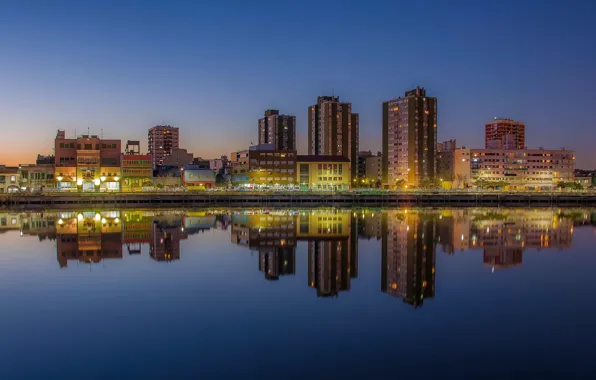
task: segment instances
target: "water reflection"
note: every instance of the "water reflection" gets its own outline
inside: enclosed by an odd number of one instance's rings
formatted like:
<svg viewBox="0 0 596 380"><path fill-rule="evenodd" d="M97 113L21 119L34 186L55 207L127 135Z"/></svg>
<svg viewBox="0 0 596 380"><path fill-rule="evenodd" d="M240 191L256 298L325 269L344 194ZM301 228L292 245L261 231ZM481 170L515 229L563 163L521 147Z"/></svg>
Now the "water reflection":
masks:
<svg viewBox="0 0 596 380"><path fill-rule="evenodd" d="M212 210L195 211L165 210L130 210L122 211L88 210L44 212L0 212L0 233L20 233L22 237L37 236L40 241L55 241L57 260L60 268L67 268L72 261L91 264L113 259L123 259L123 252L138 256L147 245L149 257L159 263L182 260L181 241L211 229L230 230L230 242L258 253L258 268L266 280L275 280L296 274L297 247L301 241L307 246L308 287L313 288L318 297L336 297L352 288L352 279L358 278L358 239L381 240L380 291L416 307L435 297L435 282L437 247L448 256L465 251L482 252L484 265L494 270L521 266L525 249L563 249L571 246L575 227L595 225L596 211L583 209L471 209L367 210L318 209L314 210Z"/></svg>

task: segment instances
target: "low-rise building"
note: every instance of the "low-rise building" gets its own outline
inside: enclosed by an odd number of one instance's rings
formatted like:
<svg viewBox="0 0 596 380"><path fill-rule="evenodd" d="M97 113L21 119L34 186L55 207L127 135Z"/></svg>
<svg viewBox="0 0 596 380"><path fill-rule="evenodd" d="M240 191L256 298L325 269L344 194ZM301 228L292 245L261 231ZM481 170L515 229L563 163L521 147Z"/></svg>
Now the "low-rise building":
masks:
<svg viewBox="0 0 596 380"><path fill-rule="evenodd" d="M132 154L124 154L122 157L122 192L129 192L142 191L144 187L149 187L153 185L153 178L152 161L150 155Z"/></svg>
<svg viewBox="0 0 596 380"><path fill-rule="evenodd" d="M56 188L54 177L54 173L55 169L53 164L23 164L19 165L20 171L20 184L21 190L31 192L51 191Z"/></svg>
<svg viewBox="0 0 596 380"><path fill-rule="evenodd" d="M251 146L248 151L240 151L232 154L232 184L237 187L243 187L260 190L275 189L292 189L296 187L296 152L284 150L283 151L275 150L273 144L261 144L263 145Z"/></svg>
<svg viewBox="0 0 596 380"><path fill-rule="evenodd" d="M351 187L351 171L350 162L348 158L344 156L327 156L299 155L297 159L298 166L297 175L297 180L301 190L326 191L348 191Z"/></svg>
<svg viewBox="0 0 596 380"><path fill-rule="evenodd" d="M182 171L182 179L183 185L187 187L188 190L202 190L215 188L216 185L214 172L210 169L205 169L198 165L186 165Z"/></svg>
<svg viewBox="0 0 596 380"><path fill-rule="evenodd" d="M503 187L515 190L555 190L559 182L569 182L574 180L574 172L575 156L573 151L568 150L526 149L514 150L492 149L471 149L470 156L470 167L471 177L476 184L482 180L485 184L498 183Z"/></svg>
<svg viewBox="0 0 596 380"><path fill-rule="evenodd" d="M15 167L0 165L0 193L5 193L18 192L21 190L20 183L20 177L19 168Z"/></svg>
<svg viewBox="0 0 596 380"><path fill-rule="evenodd" d="M65 132L59 130L55 139L55 175L58 191L82 191L86 192L105 191L120 191L121 165L121 141L102 139L95 135L84 135L71 139L67 139Z"/></svg>

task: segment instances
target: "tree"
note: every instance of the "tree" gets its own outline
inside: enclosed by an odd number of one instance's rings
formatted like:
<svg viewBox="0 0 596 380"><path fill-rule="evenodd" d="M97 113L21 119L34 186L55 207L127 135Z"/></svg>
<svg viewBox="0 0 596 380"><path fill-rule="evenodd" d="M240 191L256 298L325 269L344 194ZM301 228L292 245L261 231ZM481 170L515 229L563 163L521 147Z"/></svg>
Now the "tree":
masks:
<svg viewBox="0 0 596 380"><path fill-rule="evenodd" d="M396 180L395 185L394 184L396 190L400 190L404 188L406 184L406 181L403 179L398 179L400 180Z"/></svg>
<svg viewBox="0 0 596 380"><path fill-rule="evenodd" d="M456 188L460 188L465 187L466 182L467 180L467 176L463 174L457 174L455 177L455 186Z"/></svg>

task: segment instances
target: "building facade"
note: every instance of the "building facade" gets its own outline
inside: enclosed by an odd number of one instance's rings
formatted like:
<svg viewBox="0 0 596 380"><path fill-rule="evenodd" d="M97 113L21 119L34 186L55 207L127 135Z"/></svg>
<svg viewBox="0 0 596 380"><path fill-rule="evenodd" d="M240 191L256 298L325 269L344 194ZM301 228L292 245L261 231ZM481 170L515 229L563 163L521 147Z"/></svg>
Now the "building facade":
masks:
<svg viewBox="0 0 596 380"><path fill-rule="evenodd" d="M232 184L233 186L259 190L278 189L279 190L296 188L296 151L276 150L273 144L262 144L264 145L251 146L249 150L232 153L231 168L232 166Z"/></svg>
<svg viewBox="0 0 596 380"><path fill-rule="evenodd" d="M359 153L358 151L357 164L356 177L352 178L360 180L365 178L366 176L366 158L373 156L371 151L360 151Z"/></svg>
<svg viewBox="0 0 596 380"><path fill-rule="evenodd" d="M331 96L319 96L316 104L308 107L308 155L322 156L326 155L333 156L343 156L349 159L352 164L351 172L351 176L357 178L357 160L359 148L359 115L352 112L352 103L340 102L339 97Z"/></svg>
<svg viewBox="0 0 596 380"><path fill-rule="evenodd" d="M21 191L20 180L20 173L18 167L8 167L0 164L0 193L6 193L17 192Z"/></svg>
<svg viewBox="0 0 596 380"><path fill-rule="evenodd" d="M327 191L348 191L351 187L351 173L350 162L348 158L344 156L323 156L299 155L297 159L297 180L300 190Z"/></svg>
<svg viewBox="0 0 596 380"><path fill-rule="evenodd" d="M263 118L259 119L258 124L258 141L259 145L268 144L272 144L275 150L284 151L296 150L296 120L295 116L285 115L280 115L278 110L266 110Z"/></svg>
<svg viewBox="0 0 596 380"><path fill-rule="evenodd" d="M407 185L417 186L423 181L435 179L436 169L437 127L437 99L433 97L427 97L425 89L419 87L406 92L404 97L400 97L383 103L383 183L390 188L402 181Z"/></svg>
<svg viewBox="0 0 596 380"><path fill-rule="evenodd" d="M124 154L122 157L122 192L129 192L142 191L144 187L149 187L153 185L153 173L151 155L131 154Z"/></svg>
<svg viewBox="0 0 596 380"><path fill-rule="evenodd" d="M380 153L379 155L366 158L365 180L366 184L372 187L377 187L377 183L380 186L382 183L382 156Z"/></svg>
<svg viewBox="0 0 596 380"><path fill-rule="evenodd" d="M485 149L525 149L525 122L515 121L511 119L499 118L495 118L495 119L485 124Z"/></svg>
<svg viewBox="0 0 596 380"><path fill-rule="evenodd" d="M172 149L176 149L179 148L179 128L168 125L159 125L149 129L148 134L148 151L152 158L152 168L155 169L158 165L163 164L164 157L172 153Z"/></svg>
<svg viewBox="0 0 596 380"><path fill-rule="evenodd" d="M564 150L529 149L519 150L480 149L470 149L470 160L461 163L470 163L470 177L476 184L480 180L487 182L499 182L505 187L514 190L555 190L559 182L572 182L574 178L575 155L574 151Z"/></svg>
<svg viewBox="0 0 596 380"><path fill-rule="evenodd" d="M58 131L55 141L55 178L58 191L81 191L86 192L103 191L120 191L121 165L121 141L101 139L95 135L83 135L73 139L66 138L64 131Z"/></svg>
<svg viewBox="0 0 596 380"><path fill-rule="evenodd" d="M215 176L214 172L210 169L204 169L197 165L185 165L182 171L182 179L184 186L186 186L188 190L200 190L213 189L216 185L215 180Z"/></svg>
<svg viewBox="0 0 596 380"><path fill-rule="evenodd" d="M52 191L56 188L56 184L54 177L55 168L53 164L23 164L19 165L20 171L20 186L22 190L30 192Z"/></svg>

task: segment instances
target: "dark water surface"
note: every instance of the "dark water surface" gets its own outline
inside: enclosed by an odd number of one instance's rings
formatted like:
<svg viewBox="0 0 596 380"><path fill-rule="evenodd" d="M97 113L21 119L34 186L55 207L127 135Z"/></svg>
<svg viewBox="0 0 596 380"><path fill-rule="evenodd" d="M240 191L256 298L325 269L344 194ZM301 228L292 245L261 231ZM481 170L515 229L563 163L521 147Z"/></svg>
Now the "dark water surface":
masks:
<svg viewBox="0 0 596 380"><path fill-rule="evenodd" d="M232 379L247 378L274 379L561 378L596 378L596 210L566 209L235 210L188 211L146 210L85 210L66 212L0 212L0 379Z"/></svg>

